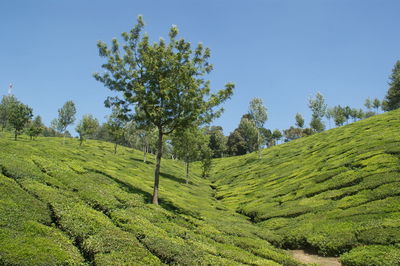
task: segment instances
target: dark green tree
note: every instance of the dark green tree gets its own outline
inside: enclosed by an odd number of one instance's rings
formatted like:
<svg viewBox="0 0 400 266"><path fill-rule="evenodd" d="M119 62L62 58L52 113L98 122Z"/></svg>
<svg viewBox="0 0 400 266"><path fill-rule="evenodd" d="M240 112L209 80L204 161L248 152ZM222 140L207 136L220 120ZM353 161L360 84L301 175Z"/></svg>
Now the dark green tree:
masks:
<svg viewBox="0 0 400 266"><path fill-rule="evenodd" d="M233 92L234 85L230 83L226 84L226 88L210 95L210 83L204 78L206 74L210 73L213 67L209 62L210 54L210 49L204 48L202 44L198 44L196 48L192 51L191 44L183 39L177 39L178 31L177 26L171 26L169 34L169 43L162 39L155 43L151 43L148 34L141 34L144 26L143 18L139 16L136 26L129 32L121 33L124 43L121 50L118 39L113 39L110 48L103 42L98 42L99 54L108 61L101 66L107 71L101 74L95 72L94 77L111 90L119 92L121 96L109 97L106 101L106 106L119 106L128 120L134 120L140 123L147 124L155 127L158 131L157 150L154 180L154 186L152 203L158 204L158 195L160 168L163 151L162 150L164 137L172 133L176 130L182 130L191 125L210 121L221 114L222 109L217 110L213 109L229 98Z"/></svg>
<svg viewBox="0 0 400 266"><path fill-rule="evenodd" d="M236 129L229 135L227 143L227 151L229 155L233 156L237 155L241 155L246 154L247 150L247 146L244 137L243 137L238 129Z"/></svg>
<svg viewBox="0 0 400 266"><path fill-rule="evenodd" d="M278 129L275 129L272 133L272 138L275 142L276 144L283 136L282 132Z"/></svg>
<svg viewBox="0 0 400 266"><path fill-rule="evenodd" d="M382 103L383 110L388 111L394 110L400 108L400 60L398 61L397 61L392 71L392 73L390 77L389 86L390 86L384 99Z"/></svg>
<svg viewBox="0 0 400 266"><path fill-rule="evenodd" d="M33 115L32 112L32 108L18 101L14 102L12 102L9 107L7 113L7 118L8 122L14 130L14 139L17 140L18 135L20 135L22 131L28 122L29 122Z"/></svg>
<svg viewBox="0 0 400 266"><path fill-rule="evenodd" d="M2 132L7 127L9 123L8 119L10 110L10 108L13 104L18 103L18 101L14 95L5 95L7 96L3 96L1 101L0 104L0 122Z"/></svg>
<svg viewBox="0 0 400 266"><path fill-rule="evenodd" d="M219 158L223 157L225 152L227 148L226 146L227 144L227 138L223 133L223 128L220 126L212 126L210 127L206 127L205 129L206 133L210 136L209 146L212 152L212 157L215 158Z"/></svg>

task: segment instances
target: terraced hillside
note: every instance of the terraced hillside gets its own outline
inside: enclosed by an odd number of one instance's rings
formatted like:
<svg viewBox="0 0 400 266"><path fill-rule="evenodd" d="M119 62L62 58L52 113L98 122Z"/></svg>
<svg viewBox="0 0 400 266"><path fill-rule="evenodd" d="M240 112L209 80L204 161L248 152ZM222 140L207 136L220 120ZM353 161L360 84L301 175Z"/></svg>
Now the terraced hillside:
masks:
<svg viewBox="0 0 400 266"><path fill-rule="evenodd" d="M261 160L254 154L217 160L212 177L216 191L216 197L231 209L247 216L265 232L269 232L269 240L277 246L288 248L297 248L310 249L325 255L341 255L341 262L346 265L400 265L400 109L348 125L267 149L263 151Z"/></svg>
<svg viewBox="0 0 400 266"><path fill-rule="evenodd" d="M78 140L67 140L66 145L62 145L62 140L57 138L40 138L34 141L23 138L19 141L13 141L11 135L0 134L0 265L58 265L62 264L103 265L154 265L169 264L192 265L237 265L241 264L262 265L298 265L285 252L272 246L267 240L269 235L261 231L244 216L227 209L212 196L213 192L207 181L198 177L194 171L189 185L185 184L183 167L179 161L163 160L160 188L161 206L149 205L152 190L154 157L147 163L142 163L142 154L135 150L120 148L117 156L113 155L113 147L109 143L90 141L79 147Z"/></svg>
<svg viewBox="0 0 400 266"><path fill-rule="evenodd" d="M199 178L197 169L193 169L189 184L185 184L183 166L179 161L163 160L162 170L160 207L150 204L153 180L154 157L144 164L140 152L122 147L114 156L112 144L90 140L80 147L77 139L69 139L64 146L59 138L40 138L33 141L24 138L14 142L11 135L0 133L0 265L56 265L60 264L103 265L157 265L168 264L191 265L237 265L241 264L262 265L299 265L282 248L312 249L324 255L340 255L343 265L400 265L400 110L377 116L346 126L264 150L262 159L258 160L256 154L215 160L211 181Z"/></svg>

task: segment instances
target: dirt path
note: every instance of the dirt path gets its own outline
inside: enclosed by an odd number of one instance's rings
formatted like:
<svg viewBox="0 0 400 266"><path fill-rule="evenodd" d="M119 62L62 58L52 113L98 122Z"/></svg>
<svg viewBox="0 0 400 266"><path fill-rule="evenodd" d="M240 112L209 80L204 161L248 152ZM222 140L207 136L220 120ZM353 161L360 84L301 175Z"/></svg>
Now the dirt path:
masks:
<svg viewBox="0 0 400 266"><path fill-rule="evenodd" d="M340 266L341 264L338 258L332 257L323 257L316 255L307 253L303 250L292 250L288 252L294 257L292 258L294 258L300 262L305 263L312 263L323 266Z"/></svg>

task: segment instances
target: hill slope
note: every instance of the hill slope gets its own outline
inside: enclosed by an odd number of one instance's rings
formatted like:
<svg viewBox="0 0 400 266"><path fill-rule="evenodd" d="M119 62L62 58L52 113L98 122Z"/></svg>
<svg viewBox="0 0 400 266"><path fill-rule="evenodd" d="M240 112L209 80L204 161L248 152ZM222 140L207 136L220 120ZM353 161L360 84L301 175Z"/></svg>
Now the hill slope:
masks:
<svg viewBox="0 0 400 266"><path fill-rule="evenodd" d="M117 155L113 155L113 147L109 143L89 141L79 148L77 140L69 139L65 146L59 138L40 138L32 142L23 137L20 141L13 141L11 136L3 133L0 138L0 265L49 265L68 264L107 265L157 265L166 264L197 265L201 264L228 265L250 264L255 265L298 265L285 252L274 247L267 240L268 236L263 233L244 216L227 209L213 197L208 181L200 178L194 172L189 185L185 185L183 165L178 161L163 160L160 188L160 207L150 204L153 180L154 158L143 164L142 154L134 150L120 147Z"/></svg>
<svg viewBox="0 0 400 266"><path fill-rule="evenodd" d="M212 177L217 198L230 208L247 216L265 231L273 232L270 241L279 246L290 248L309 248L325 255L337 255L352 250L341 257L343 263L350 265L400 265L400 110L379 115L345 126L264 150L262 159L258 160L255 154L216 160Z"/></svg>
<svg viewBox="0 0 400 266"><path fill-rule="evenodd" d="M255 154L216 160L211 182L198 177L198 169L193 169L190 185L185 184L183 165L178 161L163 160L160 188L160 206L149 205L153 181L154 158L143 164L141 152L125 148L119 148L118 154L114 156L112 144L90 140L79 148L77 140L69 139L65 146L59 138L40 138L32 142L24 138L16 142L7 134L0 134L0 265L53 265L57 264L108 265L156 265L169 264L192 265L237 265L241 264L262 265L299 265L287 253L276 247L313 249L323 254L344 254L340 257L345 265L396 265L400 263L399 241L400 237L400 134L400 110L378 116L343 127L264 150L262 159L258 160Z"/></svg>

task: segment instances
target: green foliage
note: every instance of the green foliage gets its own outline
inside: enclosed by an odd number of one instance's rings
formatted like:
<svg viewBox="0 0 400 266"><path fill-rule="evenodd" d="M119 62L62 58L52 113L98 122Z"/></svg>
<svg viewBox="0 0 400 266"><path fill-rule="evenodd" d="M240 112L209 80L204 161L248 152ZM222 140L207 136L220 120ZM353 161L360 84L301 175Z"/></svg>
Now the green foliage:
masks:
<svg viewBox="0 0 400 266"><path fill-rule="evenodd" d="M218 126L213 126L209 127L205 127L205 132L210 136L209 145L209 146L212 151L212 157L215 158L219 158L223 157L225 152L226 152L227 146L227 137L224 136L222 127Z"/></svg>
<svg viewBox="0 0 400 266"><path fill-rule="evenodd" d="M29 123L27 127L27 133L31 138L31 139L36 137L40 135L43 131L45 127L40 116L36 116L34 120L29 122Z"/></svg>
<svg viewBox="0 0 400 266"><path fill-rule="evenodd" d="M174 160L166 160L162 174L164 185L159 207L149 203L151 199L153 166L157 158L149 154L147 163L143 163L142 152L124 147L119 148L119 157L109 152L113 144L94 140L86 143L84 150L71 141L62 146L58 138L39 138L35 141L13 142L8 132L0 140L0 173L0 205L0 264L39 265L83 264L92 265L160 265L164 264L187 265L238 265L242 264L265 265L299 265L283 251L272 246L267 239L276 239L276 235L262 231L244 217L227 208L224 204L213 197L215 193L209 181L201 177L201 162L193 163L189 184L185 184L182 164Z"/></svg>
<svg viewBox="0 0 400 266"><path fill-rule="evenodd" d="M0 123L2 130L2 131L9 126L9 115L11 106L16 104L19 102L18 101L14 95L5 95L7 96L3 96L1 101L0 104Z"/></svg>
<svg viewBox="0 0 400 266"><path fill-rule="evenodd" d="M390 86L385 97L385 98L382 103L383 110L388 111L394 110L399 108L400 106L400 60L398 61L397 61L392 71L392 73L390 77L389 86Z"/></svg>
<svg viewBox="0 0 400 266"><path fill-rule="evenodd" d="M341 261L344 266L372 266L400 265L400 249L392 246L386 246L372 245L370 246L361 246L353 249L349 252L341 256Z"/></svg>
<svg viewBox="0 0 400 266"><path fill-rule="evenodd" d="M169 43L162 39L155 43L151 43L148 35L142 33L144 26L143 18L139 16L135 27L129 32L122 33L122 37L125 44L121 48L117 39L113 39L110 49L104 42L98 41L99 55L108 61L101 66L107 71L103 74L95 73L94 77L112 91L119 92L123 96L108 97L105 103L108 107L115 106L121 109L126 119L135 121L146 126L154 126L158 129L157 152L157 159L155 167L155 177L153 197L153 203L158 204L158 191L160 168L162 155L163 137L175 131L183 130L188 126L210 122L222 113L222 109L215 110L216 107L231 97L234 87L233 83L226 83L225 88L215 93L210 93L209 81L204 78L213 68L209 61L211 53L209 48L204 48L200 42L193 51L190 43L181 38L177 40L178 30L177 26L171 26L169 34ZM135 112L131 112L134 108Z"/></svg>
<svg viewBox="0 0 400 266"><path fill-rule="evenodd" d="M301 114L297 113L296 113L295 117L295 121L296 121L295 125L300 128L303 128L304 124L304 119Z"/></svg>
<svg viewBox="0 0 400 266"><path fill-rule="evenodd" d="M14 100L11 100L7 108L7 120L10 125L14 130L14 137L16 141L19 134L20 135L22 131L33 115L32 112L32 108L20 102L14 98Z"/></svg>
<svg viewBox="0 0 400 266"><path fill-rule="evenodd" d="M76 131L78 132L80 141L80 145L82 145L82 142L89 137L93 137L94 133L98 130L99 124L98 120L91 115L90 114L88 115L84 115L76 127Z"/></svg>
<svg viewBox="0 0 400 266"><path fill-rule="evenodd" d="M398 130L400 123L398 110L380 115L305 138L301 138L263 151L263 158L259 161L254 153L241 156L215 160L211 178L217 191L216 195L227 207L246 215L267 233L264 238L278 246L288 248L306 248L313 249L324 255L340 255L346 253L350 254L360 246L380 245L387 247L399 245L400 241L399 204L400 200L399 179L400 141ZM354 253L354 258L360 263L348 265L368 265L370 256L358 256L362 253ZM380 254L382 265L398 265L390 259L386 260Z"/></svg>
<svg viewBox="0 0 400 266"><path fill-rule="evenodd" d="M58 122L57 128L59 128L61 132L65 132L68 126L74 123L75 119L76 110L75 105L73 102L74 101L67 101L63 106L62 108L58 109L58 117L57 124Z"/></svg>

